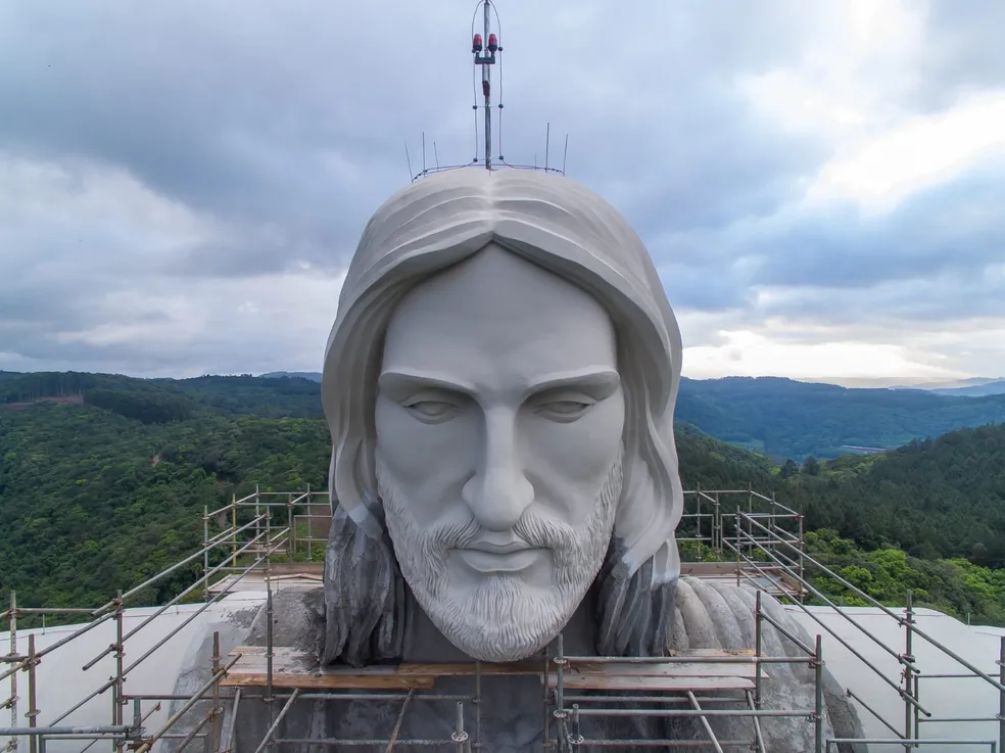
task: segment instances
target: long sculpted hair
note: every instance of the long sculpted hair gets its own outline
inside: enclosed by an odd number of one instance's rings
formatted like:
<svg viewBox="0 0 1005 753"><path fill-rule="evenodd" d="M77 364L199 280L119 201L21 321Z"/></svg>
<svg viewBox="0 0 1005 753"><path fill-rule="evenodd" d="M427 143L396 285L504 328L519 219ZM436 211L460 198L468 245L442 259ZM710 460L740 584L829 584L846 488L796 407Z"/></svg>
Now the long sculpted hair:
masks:
<svg viewBox="0 0 1005 753"><path fill-rule="evenodd" d="M376 483L374 409L386 327L401 297L420 282L478 252L491 241L580 287L605 307L615 327L626 411L623 439L623 483L607 557L593 586L598 629L596 650L602 655L651 655L664 653L680 563L674 533L684 507L673 434L673 413L681 369L681 341L678 326L646 248L620 214L604 200L573 180L536 171L465 168L424 177L388 199L367 224L342 286L337 317L326 347L321 396L333 443L330 477L333 517L325 564L326 627L321 652L323 663L342 662L357 665L400 658L410 602L385 525Z"/></svg>

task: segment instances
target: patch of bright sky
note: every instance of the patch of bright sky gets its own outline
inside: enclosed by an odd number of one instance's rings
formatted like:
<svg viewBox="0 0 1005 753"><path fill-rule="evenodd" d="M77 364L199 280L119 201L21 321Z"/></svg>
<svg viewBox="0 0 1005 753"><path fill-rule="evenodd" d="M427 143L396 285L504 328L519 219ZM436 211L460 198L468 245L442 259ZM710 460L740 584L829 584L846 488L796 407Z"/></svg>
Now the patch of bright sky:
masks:
<svg viewBox="0 0 1005 753"><path fill-rule="evenodd" d="M828 378L871 378L881 374L887 377L954 379L969 376L964 372L923 362L908 349L898 345L854 342L794 343L772 340L769 336L751 331L720 331L721 343L716 345L703 345L685 348L683 356L683 374L692 378L713 378L728 374L759 376L785 375L797 379Z"/></svg>

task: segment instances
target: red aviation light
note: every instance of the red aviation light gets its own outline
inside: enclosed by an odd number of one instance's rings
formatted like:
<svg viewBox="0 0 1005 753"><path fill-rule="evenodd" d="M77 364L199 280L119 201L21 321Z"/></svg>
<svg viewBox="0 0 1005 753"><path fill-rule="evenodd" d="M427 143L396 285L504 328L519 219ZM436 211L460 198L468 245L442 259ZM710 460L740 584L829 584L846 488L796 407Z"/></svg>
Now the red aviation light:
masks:
<svg viewBox="0 0 1005 753"><path fill-rule="evenodd" d="M473 38L472 48L472 52L476 53L480 52L483 48L483 42L481 34L475 34ZM494 39L494 35L490 35L490 40Z"/></svg>
<svg viewBox="0 0 1005 753"><path fill-rule="evenodd" d="M495 33L490 33L488 39L488 50L493 53L497 51L498 45L497 37Z"/></svg>

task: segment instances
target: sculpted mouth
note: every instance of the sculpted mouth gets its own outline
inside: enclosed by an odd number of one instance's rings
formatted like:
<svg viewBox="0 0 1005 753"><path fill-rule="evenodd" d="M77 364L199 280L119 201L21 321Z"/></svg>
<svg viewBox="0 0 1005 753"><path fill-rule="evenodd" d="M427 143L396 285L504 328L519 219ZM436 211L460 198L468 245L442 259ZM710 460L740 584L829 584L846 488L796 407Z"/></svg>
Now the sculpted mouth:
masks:
<svg viewBox="0 0 1005 753"><path fill-rule="evenodd" d="M509 554L533 548L530 544L520 540L515 540L503 544L487 541L478 541L470 543L465 549L484 552L491 554Z"/></svg>
<svg viewBox="0 0 1005 753"><path fill-rule="evenodd" d="M515 541L504 544L497 544L491 541L473 542L455 551L468 566L477 571L485 573L498 572L517 572L525 569L532 565L545 550L539 547L534 547L522 541Z"/></svg>

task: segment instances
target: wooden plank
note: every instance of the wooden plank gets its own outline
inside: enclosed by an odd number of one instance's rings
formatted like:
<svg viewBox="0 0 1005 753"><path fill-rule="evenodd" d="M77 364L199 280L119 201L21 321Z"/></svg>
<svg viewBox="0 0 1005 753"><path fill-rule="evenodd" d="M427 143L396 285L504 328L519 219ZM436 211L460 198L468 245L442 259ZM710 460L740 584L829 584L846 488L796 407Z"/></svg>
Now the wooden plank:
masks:
<svg viewBox="0 0 1005 753"><path fill-rule="evenodd" d="M726 649L716 648L695 648L682 651L671 651L670 656L693 657L720 657L727 656L731 657L740 656L755 657L755 650L751 648Z"/></svg>
<svg viewBox="0 0 1005 753"><path fill-rule="evenodd" d="M691 677L734 676L754 677L756 669L754 662L746 663L710 663L698 661L694 662L665 664L604 663L578 662L569 666L565 674L581 673L586 674L604 674L622 676Z"/></svg>
<svg viewBox="0 0 1005 753"><path fill-rule="evenodd" d="M273 672L273 688L296 689L385 690L433 690L435 678L422 676L414 677L391 675L364 675L296 674ZM267 683L267 673L234 673L232 669L221 681L221 686L234 687L265 687Z"/></svg>
<svg viewBox="0 0 1005 753"><path fill-rule="evenodd" d="M577 689L657 691L710 690L752 690L756 664L753 652L747 649L728 651L713 649L700 649L679 654L694 660L662 663L599 662L581 661L569 665L564 672L563 682L567 687ZM474 676L476 663L403 663L395 665L375 665L359 668L340 666L320 667L312 653L289 647L278 646L273 648L273 687L285 688L320 689L432 689L437 678ZM241 655L221 683L227 687L263 687L267 681L266 646L239 646L230 655ZM511 663L484 663L479 667L483 676L502 675L532 675L544 679L543 661L537 660ZM734 662L710 662L701 659L723 656L749 657L750 661ZM548 685L554 687L556 680L554 665L548 664Z"/></svg>
<svg viewBox="0 0 1005 753"><path fill-rule="evenodd" d="M473 663L402 663L397 667L400 674L411 676L475 676L477 666ZM482 663L480 669L481 675L540 675L543 671L543 661L535 662L489 663Z"/></svg>
<svg viewBox="0 0 1005 753"><path fill-rule="evenodd" d="M562 677L565 690L651 691L682 692L688 690L715 691L740 690L754 690L754 683L752 679L741 677L677 677L635 676L582 673ZM548 678L549 688L555 688L558 680L554 674L550 674Z"/></svg>

